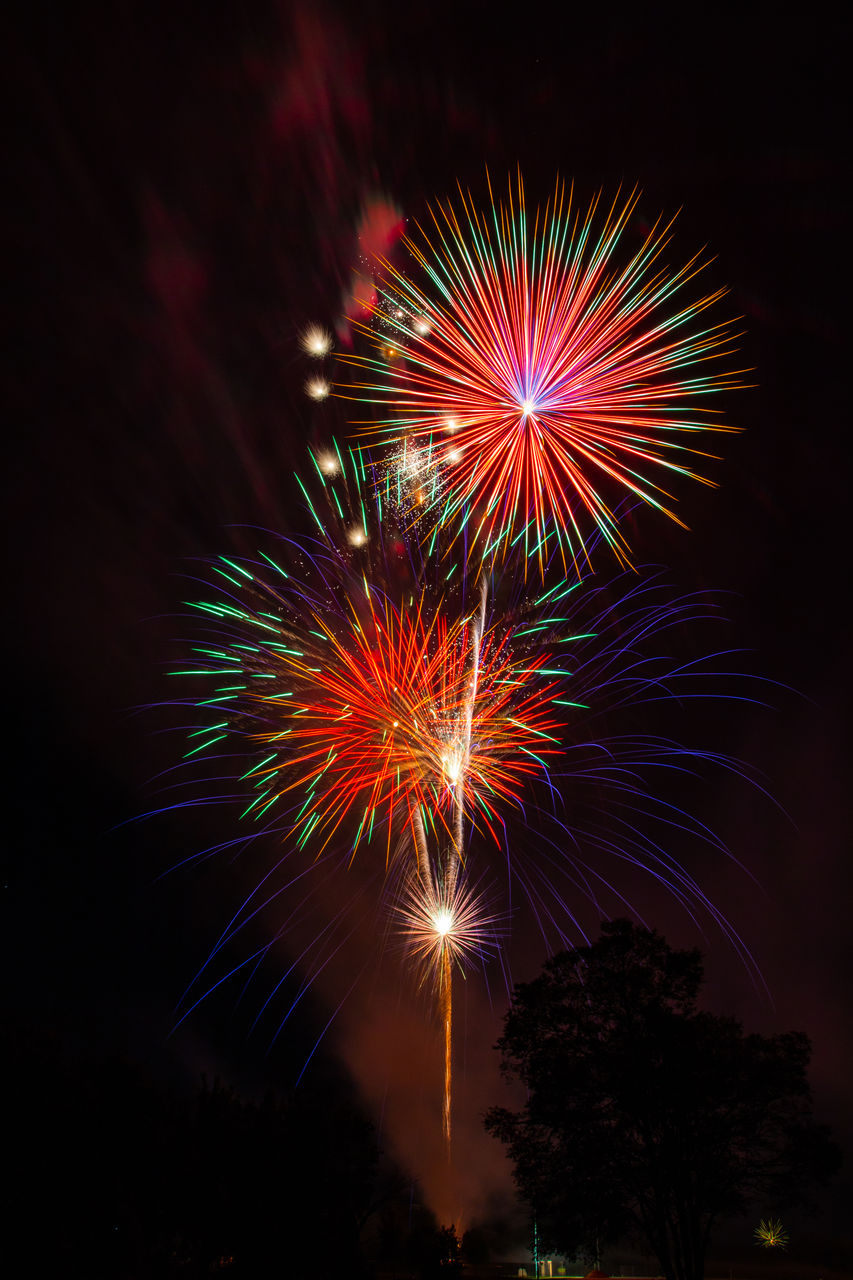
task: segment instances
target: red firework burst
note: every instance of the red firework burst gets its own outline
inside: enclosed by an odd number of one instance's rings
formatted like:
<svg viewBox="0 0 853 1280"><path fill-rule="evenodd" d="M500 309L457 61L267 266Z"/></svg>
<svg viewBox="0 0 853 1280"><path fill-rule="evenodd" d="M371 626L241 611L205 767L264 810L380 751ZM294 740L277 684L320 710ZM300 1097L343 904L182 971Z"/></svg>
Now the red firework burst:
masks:
<svg viewBox="0 0 853 1280"><path fill-rule="evenodd" d="M645 501L675 519L666 478L693 475L692 457L711 457L690 444L698 431L732 431L696 400L739 384L737 372L720 372L720 362L731 353L729 325L703 322L703 314L725 293L719 290L692 302L681 301L682 291L702 268L696 256L672 274L659 263L673 224L656 223L619 261L620 246L632 235L637 193L600 217L597 198L581 217L561 183L543 211L528 219L521 180L516 191L483 213L462 193L459 208L440 204L432 212L433 232L407 242L423 278L423 286L388 265L378 326L395 330L393 343L381 333L376 356L351 358L368 376L338 394L376 402L379 417L368 426L387 444L427 444L442 478L432 501L432 524L467 529L469 542L484 557L523 543L526 561L535 548L541 572L549 556L549 540L557 542L565 564L587 554L585 543L596 529L622 560L629 550L609 504L621 494Z"/></svg>
<svg viewBox="0 0 853 1280"><path fill-rule="evenodd" d="M562 673L546 670L547 656L513 656L508 639L490 633L481 639L471 619L450 627L439 612L429 613L422 599L409 609L395 607L368 588L362 600L352 601L349 625L316 616L306 624L301 651L280 649L272 665L267 655L263 670L274 682L250 697L254 711L269 727L252 737L276 750L274 757L252 773L255 784L265 787L265 804L298 790L305 798L297 819L300 845L312 837L323 847L351 814L358 823L352 849L372 833L376 820L387 822L389 856L392 831L440 822L448 834L461 797L465 815L493 830L493 805L501 800L517 801L526 778L545 769L545 757L557 750L555 699Z"/></svg>

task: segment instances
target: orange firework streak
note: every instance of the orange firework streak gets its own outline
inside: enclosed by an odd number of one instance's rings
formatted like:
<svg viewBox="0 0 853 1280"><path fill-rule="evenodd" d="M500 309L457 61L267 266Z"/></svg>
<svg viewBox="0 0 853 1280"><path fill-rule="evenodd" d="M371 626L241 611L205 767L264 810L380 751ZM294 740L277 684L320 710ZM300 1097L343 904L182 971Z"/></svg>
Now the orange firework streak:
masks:
<svg viewBox="0 0 853 1280"><path fill-rule="evenodd" d="M387 823L386 860L391 858L391 828L407 827L420 865L424 870L425 814L440 842L450 841L453 863L461 859L460 833L462 816L487 828L497 842L493 807L497 801L519 802L526 779L542 771L545 757L557 751L560 674L547 670L548 655L513 654L508 636L483 635L479 615L450 627L439 612L428 614L422 599L400 609L366 587L364 598L350 601L351 619L346 629L315 615L311 652L281 652L271 687L250 696L280 717L279 726L256 736L258 741L276 749L275 757L254 774L282 795L299 790L306 798L296 822L300 846L321 836L318 856L349 818L358 823L352 849L370 839L377 821ZM545 678L534 688L533 677Z"/></svg>
<svg viewBox="0 0 853 1280"><path fill-rule="evenodd" d="M456 847L451 847L440 875L433 868L424 876L419 865L410 872L407 890L401 896L396 908L412 959L422 967L422 982L435 989L444 1042L444 1083L442 1109L442 1123L447 1159L451 1157L452 1109L453 967L474 955L481 955L494 944L496 920L484 910L484 905L462 875L463 864Z"/></svg>
<svg viewBox="0 0 853 1280"><path fill-rule="evenodd" d="M452 977L449 947L443 943L441 962L441 1000L444 1031L444 1079L443 1126L448 1160L450 1159L451 1149L452 1047Z"/></svg>

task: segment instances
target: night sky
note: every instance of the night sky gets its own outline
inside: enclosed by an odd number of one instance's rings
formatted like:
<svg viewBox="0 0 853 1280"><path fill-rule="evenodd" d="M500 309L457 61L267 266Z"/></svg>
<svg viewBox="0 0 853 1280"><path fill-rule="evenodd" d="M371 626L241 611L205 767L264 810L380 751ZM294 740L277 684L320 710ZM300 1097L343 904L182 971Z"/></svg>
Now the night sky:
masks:
<svg viewBox="0 0 853 1280"><path fill-rule="evenodd" d="M50 1030L76 1055L121 1055L159 1078L184 1083L217 1071L247 1088L292 1081L348 985L332 965L270 1050L289 998L283 992L252 1035L252 1018L294 956L284 938L237 1009L233 994L207 1002L170 1038L176 1002L265 860L259 849L162 874L214 841L233 814L190 813L134 823L159 801L150 780L174 763L179 744L153 710L174 657L182 574L193 557L250 551L249 525L299 532L306 527L293 479L308 443L345 421L345 409L308 402L298 332L310 320L334 327L345 306L366 208L384 204L413 220L433 198L523 169L530 204L548 195L559 172L583 195L641 186L644 216L678 212L678 251L684 258L707 245L710 283L730 286L729 314L743 317L742 359L754 388L726 395L726 415L744 434L722 438L715 489L685 482L679 494L689 533L641 511L631 540L637 564L664 564L680 587L725 592L727 639L743 668L763 677L767 707L728 704L716 718L717 745L761 770L778 807L735 779L693 795L700 816L718 829L743 869L706 849L684 854L690 869L750 948L770 990L755 985L719 929L700 929L674 902L639 879L626 884L648 924L707 954L708 1006L765 1033L800 1028L813 1038L816 1111L851 1152L853 1136L847 678L850 634L846 545L849 512L841 284L845 255L844 35L827 7L805 6L794 19L767 5L724 19L711 8L666 18L637 6L617 18L601 7L448 5L324 4L155 5L78 5L48 25L22 8L5 54L13 138L5 210L7 360L5 429L7 798L4 887L7 989L12 1022ZM493 1045L507 997L499 979L465 985L457 1063L458 1182L450 1189L438 1173L437 1058L427 1007L411 999L392 954L375 965L365 935L360 979L323 1042L351 1068L385 1141L422 1181L441 1217L469 1222L507 1196L508 1168L477 1116L502 1097ZM533 934L517 947L521 976L533 976L544 957ZM844 1228L850 1170L831 1195L828 1222ZM580 902L576 910L594 934L596 915Z"/></svg>

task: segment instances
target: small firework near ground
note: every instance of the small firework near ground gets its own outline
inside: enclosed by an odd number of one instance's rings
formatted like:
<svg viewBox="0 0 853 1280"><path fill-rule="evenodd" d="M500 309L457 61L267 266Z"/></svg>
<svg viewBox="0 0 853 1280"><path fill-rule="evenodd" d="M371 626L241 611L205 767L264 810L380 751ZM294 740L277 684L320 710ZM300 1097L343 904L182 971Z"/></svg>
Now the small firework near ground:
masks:
<svg viewBox="0 0 853 1280"><path fill-rule="evenodd" d="M779 1219L762 1219L754 1233L755 1243L765 1248L774 1248L785 1250L789 1242L789 1236Z"/></svg>

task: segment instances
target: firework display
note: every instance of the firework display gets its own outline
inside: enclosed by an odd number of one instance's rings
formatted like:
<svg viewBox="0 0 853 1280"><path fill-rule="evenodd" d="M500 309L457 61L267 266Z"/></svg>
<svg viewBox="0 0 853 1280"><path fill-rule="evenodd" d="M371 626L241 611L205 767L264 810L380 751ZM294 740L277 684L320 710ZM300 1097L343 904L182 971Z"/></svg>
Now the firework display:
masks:
<svg viewBox="0 0 853 1280"><path fill-rule="evenodd" d="M443 482L431 500L431 520L479 540L482 556L517 556L525 568L532 558L543 575L555 549L566 567L583 568L592 529L624 560L629 550L614 509L625 495L651 505L680 522L669 487L679 476L701 477L695 469L708 456L695 439L701 432L728 430L707 402L712 393L738 385L739 373L726 370L732 338L729 325L705 317L724 293L719 289L692 301L689 288L702 266L697 256L673 272L661 264L673 227L660 221L638 236L634 222L637 193L601 212L599 199L581 213L561 183L546 206L529 216L520 177L516 188L482 212L461 190L458 203L437 204L431 225L406 242L420 281L388 264L381 280L380 323L370 331L375 354L353 358L354 378L339 385L338 394L372 403L376 414L362 427L383 447L429 449Z"/></svg>
<svg viewBox="0 0 853 1280"><path fill-rule="evenodd" d="M301 334L302 350L317 363L304 388L314 402L336 395L361 400L373 415L353 445L332 437L309 451L308 475L297 480L316 528L311 539L270 534L256 556L212 560L200 576L205 592L185 602L192 621L187 661L173 673L194 684L180 704L193 709L183 767L201 781L232 777L243 830L277 840L283 850L227 926L187 996L183 1017L226 977L214 977L213 958L287 888L298 884L307 903L321 877L364 867L374 900L437 1004L444 1046L443 1132L450 1153L454 973L501 950L516 899L530 911L546 950L571 942L576 898L619 897L618 866L635 866L654 877L687 908L711 916L750 967L749 951L670 849L673 831L723 847L701 822L657 797L654 779L691 768L741 769L732 759L638 731L644 703L714 696L715 662L682 662L673 637L715 612L701 597L672 595L662 578L643 579L624 569L613 583L591 585L584 574L600 544L628 561L617 509L626 497L675 515L669 480L694 474L697 433L729 430L703 402L712 393L737 385L737 372L720 372L730 352L729 326L704 320L719 291L692 302L681 296L700 268L696 258L672 274L661 265L671 226L659 223L635 239L635 194L601 214L596 200L583 215L560 184L545 209L528 216L521 181L483 215L469 197L435 207L432 232L408 243L419 279L385 264L368 333L372 353L338 357L357 376L347 384L326 368L332 334L315 324ZM308 982L338 946L357 893L299 955ZM308 914L302 903L275 928L276 938ZM260 963L270 944L238 965Z"/></svg>
<svg viewBox="0 0 853 1280"><path fill-rule="evenodd" d="M248 774L257 793L245 812L261 814L297 793L301 799L293 833L299 847L312 840L319 853L349 819L355 819L352 853L380 828L387 833L389 862L391 833L400 822L418 847L417 832L426 824L438 838L460 843L451 822L456 812L488 828L495 839L493 805L519 801L525 781L557 750L562 672L550 667L548 653L528 653L529 644L513 645L506 628L479 636L476 620L464 619L451 627L426 593L399 607L365 580L340 583L340 597L331 590L324 609L312 591L269 560L249 566L225 560L213 567L235 586L245 585L239 606L231 590L192 606L215 626L212 641L218 646L194 645L196 667L176 674L212 677L214 698L202 700L212 722L192 751L205 750L220 740L221 714L264 753Z"/></svg>
<svg viewBox="0 0 853 1280"><path fill-rule="evenodd" d="M789 1242L789 1236L780 1219L762 1219L759 1225L754 1232L755 1243L765 1248L775 1248L785 1251Z"/></svg>

